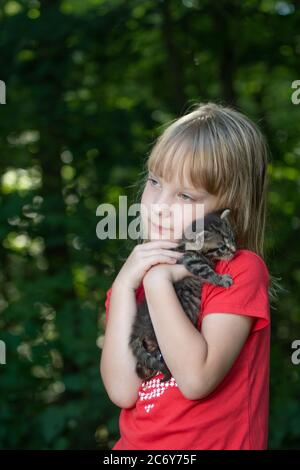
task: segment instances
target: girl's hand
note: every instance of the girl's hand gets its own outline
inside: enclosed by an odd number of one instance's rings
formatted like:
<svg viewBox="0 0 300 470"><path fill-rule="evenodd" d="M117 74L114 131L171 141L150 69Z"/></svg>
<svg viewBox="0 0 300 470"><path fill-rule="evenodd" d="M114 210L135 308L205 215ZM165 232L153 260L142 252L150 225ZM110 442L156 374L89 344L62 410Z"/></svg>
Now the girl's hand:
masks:
<svg viewBox="0 0 300 470"><path fill-rule="evenodd" d="M133 289L137 289L149 269L156 265L163 263L164 266L169 266L174 265L179 257L183 254L170 249L175 248L180 243L167 240L156 240L136 245L119 272L113 284L119 283L117 284Z"/></svg>
<svg viewBox="0 0 300 470"><path fill-rule="evenodd" d="M158 282L162 279L166 279L167 278L170 282L174 283L188 276L195 277L191 272L189 272L183 264L175 264L173 265L161 264L151 268L146 274L143 279L144 283L151 282Z"/></svg>

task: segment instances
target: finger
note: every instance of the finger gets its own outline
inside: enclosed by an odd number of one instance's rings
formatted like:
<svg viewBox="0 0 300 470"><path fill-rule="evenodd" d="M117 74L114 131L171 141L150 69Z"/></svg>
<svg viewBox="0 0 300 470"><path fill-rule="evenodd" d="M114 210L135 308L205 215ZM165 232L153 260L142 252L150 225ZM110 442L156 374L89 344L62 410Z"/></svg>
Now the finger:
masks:
<svg viewBox="0 0 300 470"><path fill-rule="evenodd" d="M179 245L179 242L177 242L166 240L156 240L148 242L140 245L142 249L149 250L153 249L154 248L170 248L175 247Z"/></svg>
<svg viewBox="0 0 300 470"><path fill-rule="evenodd" d="M169 256L173 257L177 259L183 255L183 253L177 251L173 251L165 249L163 249L157 250L153 249L151 250L147 250L147 252L143 253L142 257L146 258L150 256L158 255L162 255Z"/></svg>
<svg viewBox="0 0 300 470"><path fill-rule="evenodd" d="M146 258L143 259L148 262L146 264L146 269L150 268L152 266L160 263L164 263L175 264L177 260L173 257L171 257L163 255L158 255L154 256L150 256Z"/></svg>

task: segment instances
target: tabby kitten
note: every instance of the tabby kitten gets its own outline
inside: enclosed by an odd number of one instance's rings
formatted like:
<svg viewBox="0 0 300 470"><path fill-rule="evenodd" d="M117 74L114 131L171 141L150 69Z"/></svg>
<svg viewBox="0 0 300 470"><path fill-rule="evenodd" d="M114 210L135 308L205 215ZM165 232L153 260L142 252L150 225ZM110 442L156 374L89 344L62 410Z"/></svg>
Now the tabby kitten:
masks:
<svg viewBox="0 0 300 470"><path fill-rule="evenodd" d="M230 209L220 209L204 215L204 229L201 233L196 231L198 222L194 220L187 230L188 238L184 234L180 244L173 250L184 252L183 256L177 260L175 264L183 264L195 277L189 276L173 284L179 300L184 311L195 327L197 327L201 298L201 289L204 282L228 288L233 282L230 275L220 275L213 270L217 260L228 260L232 258L236 250L236 244L233 230L228 220ZM152 324L146 300L145 298L142 302L138 303L137 310L130 337L129 344L137 360L136 372L139 377L145 379L151 378L159 372L163 372L164 377L160 382L167 382L171 377L171 373L164 361L160 351Z"/></svg>

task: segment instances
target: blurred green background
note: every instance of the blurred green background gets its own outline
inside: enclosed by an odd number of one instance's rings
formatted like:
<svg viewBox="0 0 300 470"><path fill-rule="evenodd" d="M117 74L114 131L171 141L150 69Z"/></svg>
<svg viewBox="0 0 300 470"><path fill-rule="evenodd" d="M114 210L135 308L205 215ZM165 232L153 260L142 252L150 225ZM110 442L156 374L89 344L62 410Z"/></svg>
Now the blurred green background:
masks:
<svg viewBox="0 0 300 470"><path fill-rule="evenodd" d="M272 343L269 448L274 449L300 449L300 367L291 363L291 342L300 338L300 254L299 245L300 211L300 106L292 102L292 82L300 78L300 2L272 1L145 0L28 0L0 2L0 79L6 83L6 104L0 106L0 202L0 339L6 343L6 365L0 365L0 447L8 449L110 449L118 437L119 408L111 403L101 382L99 364L104 327L104 297L130 248L124 240L99 240L96 235L96 207L105 201L118 205L119 194L135 197L137 180L146 156L165 122L181 115L194 103L209 101L232 105L250 116L266 134L272 155L269 166L270 179L266 261L272 274L280 276L284 288L272 313Z"/></svg>

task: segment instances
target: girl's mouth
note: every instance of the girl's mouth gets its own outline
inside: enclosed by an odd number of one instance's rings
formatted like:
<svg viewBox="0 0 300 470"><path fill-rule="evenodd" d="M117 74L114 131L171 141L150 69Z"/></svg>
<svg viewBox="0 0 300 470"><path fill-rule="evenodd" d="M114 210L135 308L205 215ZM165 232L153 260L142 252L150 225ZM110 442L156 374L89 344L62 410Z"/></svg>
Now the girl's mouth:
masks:
<svg viewBox="0 0 300 470"><path fill-rule="evenodd" d="M174 238L173 230L168 227L165 227L162 225L154 223L153 219L154 220L158 220L157 219L151 218L149 219L148 220L148 237L163 240L170 240Z"/></svg>
<svg viewBox="0 0 300 470"><path fill-rule="evenodd" d="M155 229L156 230L160 232L158 233L161 233L168 230L168 231L173 232L171 231L173 230L168 227L164 227L160 225L154 224L152 221L151 224Z"/></svg>
<svg viewBox="0 0 300 470"><path fill-rule="evenodd" d="M165 228L160 225L154 224L155 223L151 224L156 228L160 230L165 230Z"/></svg>

